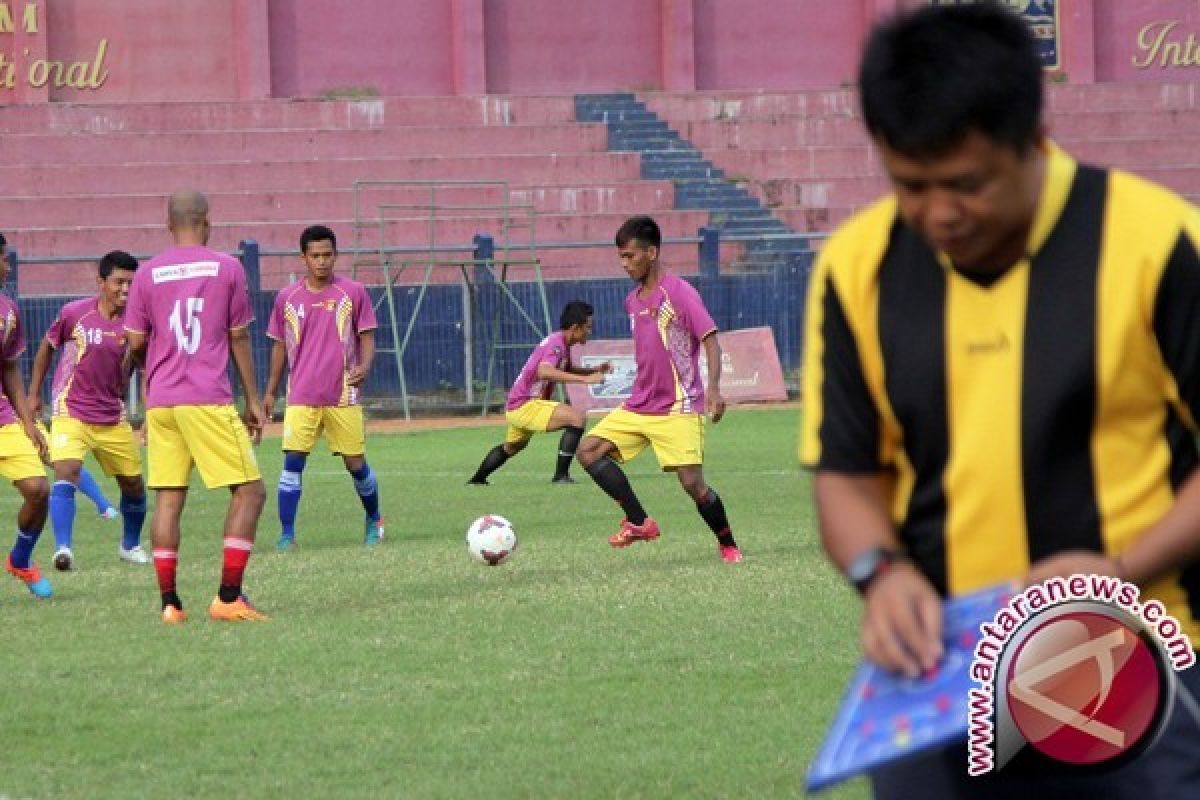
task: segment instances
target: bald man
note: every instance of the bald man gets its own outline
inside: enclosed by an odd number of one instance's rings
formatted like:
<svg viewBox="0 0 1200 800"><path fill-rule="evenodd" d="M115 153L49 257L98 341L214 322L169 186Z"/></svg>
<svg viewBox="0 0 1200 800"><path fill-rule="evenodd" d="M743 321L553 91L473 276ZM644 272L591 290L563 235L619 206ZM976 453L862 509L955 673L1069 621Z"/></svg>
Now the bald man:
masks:
<svg viewBox="0 0 1200 800"><path fill-rule="evenodd" d="M162 620L168 624L183 623L187 618L175 584L181 517L194 464L207 488L227 487L232 492L224 527L224 560L218 595L209 607L210 618L223 621L260 621L268 618L252 606L242 591L242 576L252 550L265 492L251 443L259 440L264 416L257 389L248 331L253 318L244 269L236 259L206 247L210 232L207 199L197 191L173 194L168 203L168 226L175 245L139 268L131 285L125 319L130 348L136 360L144 360L147 379L148 486L157 492L151 527L153 555L162 601ZM232 355L245 397L245 410L238 419L227 369Z"/></svg>

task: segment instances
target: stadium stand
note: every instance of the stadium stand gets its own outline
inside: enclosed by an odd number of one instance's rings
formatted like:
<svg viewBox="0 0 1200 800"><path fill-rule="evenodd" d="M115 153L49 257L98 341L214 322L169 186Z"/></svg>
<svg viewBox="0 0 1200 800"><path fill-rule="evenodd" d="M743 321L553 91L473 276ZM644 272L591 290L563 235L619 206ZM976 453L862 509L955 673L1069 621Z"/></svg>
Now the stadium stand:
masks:
<svg viewBox="0 0 1200 800"><path fill-rule="evenodd" d="M764 206L803 230L826 231L886 191L886 184L859 120L855 97L851 91L675 93L645 94L646 106L722 171L726 178L759 199ZM1195 84L1095 84L1079 86L1052 85L1048 88L1050 135L1080 159L1134 170L1193 199L1200 197L1200 157L1196 156L1200 130Z"/></svg>
<svg viewBox="0 0 1200 800"><path fill-rule="evenodd" d="M57 104L0 107L0 215L13 244L24 257L90 256L117 247L144 254L162 246L162 197L173 186L199 186L212 196L216 247L235 251L242 239L256 239L264 250L291 251L298 229L318 218L343 232L343 243L458 246L484 230L503 241L506 225L501 209L509 206L508 239L514 245L535 243L549 279L613 275L614 265L608 247L560 249L544 246L567 242L606 242L624 217L641 211L657 216L667 237L694 237L701 226L718 227L724 235L784 237L790 232L824 232L877 196L886 186L860 126L852 91L738 91L531 97L441 97L80 106ZM1051 134L1079 157L1135 170L1195 198L1200 194L1200 160L1195 155L1200 125L1194 84L1051 85ZM85 273L80 280L37 266L21 271L22 294L61 294L87 290ZM742 260L766 266L803 250L805 243L785 240L723 249L723 262ZM501 182L438 188L434 213L427 184L353 190L364 181ZM696 246L677 245L668 256L684 274L697 271ZM263 286L270 289L288 279L286 261L264 262ZM535 215L532 231L523 224L531 208Z"/></svg>

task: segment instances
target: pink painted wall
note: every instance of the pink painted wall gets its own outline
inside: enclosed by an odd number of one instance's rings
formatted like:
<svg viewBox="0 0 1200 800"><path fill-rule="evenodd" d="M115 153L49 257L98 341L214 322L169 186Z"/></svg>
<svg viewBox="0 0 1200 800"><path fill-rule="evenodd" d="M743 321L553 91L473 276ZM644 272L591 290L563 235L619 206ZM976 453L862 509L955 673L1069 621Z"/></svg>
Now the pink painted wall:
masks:
<svg viewBox="0 0 1200 800"><path fill-rule="evenodd" d="M605 0L601 2L567 2L563 0L488 0L483 7L488 91L494 93L565 93L627 89L662 88L661 6L659 0Z"/></svg>
<svg viewBox="0 0 1200 800"><path fill-rule="evenodd" d="M1093 83L1096 78L1095 8L1093 2L1076 2L1063 4L1058 13L1059 38L1060 76L1073 83Z"/></svg>
<svg viewBox="0 0 1200 800"><path fill-rule="evenodd" d="M1096 81L1133 81L1178 82L1200 80L1200 4L1193 0L1093 0L1095 20L1096 64ZM1175 64L1184 60L1188 62L1187 66ZM1162 46L1154 47L1161 36Z"/></svg>
<svg viewBox="0 0 1200 800"><path fill-rule="evenodd" d="M278 96L315 96L334 90L352 88L365 89L381 95L437 95L454 93L454 83L451 3L445 1L401 0L269 0L272 93Z"/></svg>
<svg viewBox="0 0 1200 800"><path fill-rule="evenodd" d="M70 62L82 59L93 61L101 38L109 40L105 62L109 77L99 89L49 88L49 99L68 101L85 100L111 102L176 100L185 91L188 100L226 99L237 96L237 62L230 51L234 42L235 0L173 0L168 6L136 0L55 0L51 3L42 2L47 21L43 33L50 59ZM14 11L25 4L19 1L10 3Z"/></svg>
<svg viewBox="0 0 1200 800"><path fill-rule="evenodd" d="M866 28L862 0L831 2L823 0L694 0L696 40L696 89L754 88L777 89L832 87L853 80L861 48L861 32Z"/></svg>
<svg viewBox="0 0 1200 800"><path fill-rule="evenodd" d="M835 87L853 80L863 39L872 19L925 1L921 0L144 0L0 0L18 23L27 2L38 6L39 31L0 34L0 56L17 61L15 86L5 86L5 61L0 60L0 103L201 101L320 95L346 89L386 95L588 92L639 89L779 89ZM1193 81L1200 76L1200 3L1195 0L1059 0L1061 71L1070 83L1101 81ZM32 61L93 64L101 39L107 43L101 68L107 76L100 87L30 86L26 78Z"/></svg>

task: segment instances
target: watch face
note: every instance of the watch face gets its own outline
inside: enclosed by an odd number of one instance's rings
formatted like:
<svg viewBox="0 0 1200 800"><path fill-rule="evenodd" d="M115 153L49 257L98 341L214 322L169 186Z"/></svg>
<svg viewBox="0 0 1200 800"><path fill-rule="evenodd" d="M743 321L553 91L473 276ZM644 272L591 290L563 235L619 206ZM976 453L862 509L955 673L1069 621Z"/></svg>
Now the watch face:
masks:
<svg viewBox="0 0 1200 800"><path fill-rule="evenodd" d="M881 560L880 550L873 548L855 558L847 570L847 577L856 585L868 579L876 570Z"/></svg>
<svg viewBox="0 0 1200 800"><path fill-rule="evenodd" d="M859 555L849 566L846 573L849 580L860 592L877 575L882 567L895 559L895 553L883 547L874 547Z"/></svg>

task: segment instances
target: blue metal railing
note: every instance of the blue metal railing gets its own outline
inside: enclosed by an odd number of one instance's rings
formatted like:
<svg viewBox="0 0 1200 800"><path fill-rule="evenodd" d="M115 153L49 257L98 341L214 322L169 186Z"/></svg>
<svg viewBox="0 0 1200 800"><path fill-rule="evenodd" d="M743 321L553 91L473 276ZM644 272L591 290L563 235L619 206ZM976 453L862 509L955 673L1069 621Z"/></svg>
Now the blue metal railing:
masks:
<svg viewBox="0 0 1200 800"><path fill-rule="evenodd" d="M804 298L813 257L750 272L722 270L720 251L723 242L762 239L762 235L740 237L706 227L695 236L666 239L663 244L692 244L698 247L699 273L689 278L700 291L719 328L726 330L766 325L773 330L782 365L787 372L799 366ZM484 281L474 286L476 320L464 319L464 287L459 283L428 286L413 340L404 357L408 392L415 399L414 408L460 404L455 398L466 391L467 365L463 350L487 354L491 335L499 341L515 341L526 331L504 327L524 324L516 315L508 315L498 330L486 322L503 301L496 283ZM594 333L595 338L627 338L629 324L622 305L630 286L626 278L591 278L571 280L548 280L543 283L552 319L567 301L586 299L595 308ZM9 251L10 272L6 288L18 300L29 345L22 362L26 380L36 345L64 303L78 296L21 296L16 292L21 264L95 263L99 256L21 258L15 249ZM266 250L250 240L241 242L236 252L246 269L259 332L252 338L260 383L264 383L271 344L263 334L274 298L274 290L262 289L263 259L295 256L294 252ZM364 389L369 402L388 404L400 394L400 377L393 359L380 358ZM480 250L481 236L474 243L441 247L394 247L384 251L389 258L425 256L437 252L471 258ZM513 380L528 354L513 350L498 351L494 382L503 388ZM415 306L420 286L395 285L393 298L398 325L406 326ZM541 307L536 282L510 282L507 287L528 307ZM612 248L611 241L539 243L538 249ZM477 358L470 369L476 387L483 386L486 363ZM392 341L391 321L382 314L377 335L380 341ZM810 241L821 238L821 234L795 234L772 237ZM383 288L371 288L373 300L380 301ZM364 249L361 255L379 255L378 248ZM471 336L474 348L464 348L464 336ZM343 254L359 255L350 249Z"/></svg>

